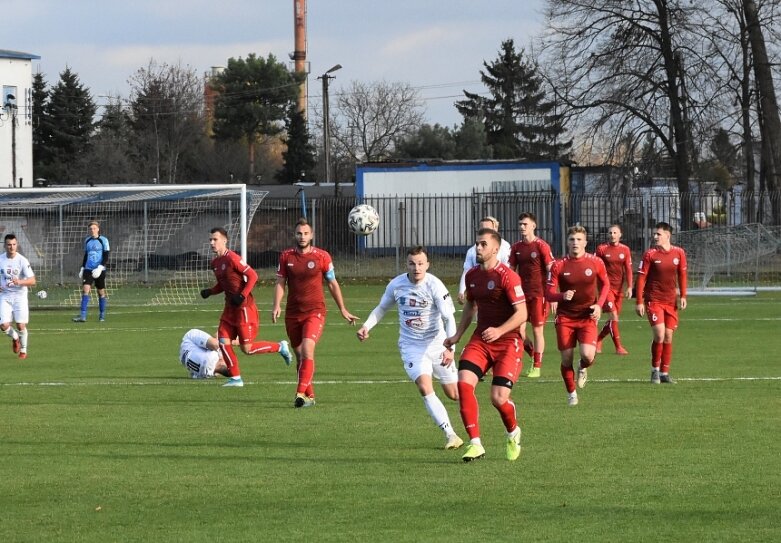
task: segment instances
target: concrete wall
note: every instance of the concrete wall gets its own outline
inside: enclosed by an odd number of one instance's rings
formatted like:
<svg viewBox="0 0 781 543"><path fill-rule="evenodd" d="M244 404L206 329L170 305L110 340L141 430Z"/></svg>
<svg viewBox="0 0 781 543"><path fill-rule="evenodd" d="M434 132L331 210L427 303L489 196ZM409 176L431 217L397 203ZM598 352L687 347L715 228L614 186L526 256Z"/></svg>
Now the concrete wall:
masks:
<svg viewBox="0 0 781 543"><path fill-rule="evenodd" d="M33 187L32 146L32 69L30 59L0 58L0 90L3 90L0 105L0 187L7 187L20 186L20 177L24 187ZM11 113L9 109L3 107L6 102L6 95L12 91L16 98L17 109L16 113L15 140L15 153L12 152L12 130ZM14 153L16 162L16 181L15 186L12 174L13 158Z"/></svg>

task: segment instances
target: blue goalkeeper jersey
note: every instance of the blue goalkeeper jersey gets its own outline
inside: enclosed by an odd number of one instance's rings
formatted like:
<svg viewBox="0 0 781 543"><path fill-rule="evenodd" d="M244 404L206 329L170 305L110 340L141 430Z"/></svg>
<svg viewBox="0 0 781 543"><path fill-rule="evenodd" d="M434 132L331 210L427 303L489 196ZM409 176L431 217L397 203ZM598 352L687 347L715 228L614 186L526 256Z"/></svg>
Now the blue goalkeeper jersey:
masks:
<svg viewBox="0 0 781 543"><path fill-rule="evenodd" d="M93 270L100 265L105 265L105 261L110 248L108 239L102 235L97 238L94 238L90 236L85 239L84 244L85 255L86 255L84 266L85 270Z"/></svg>

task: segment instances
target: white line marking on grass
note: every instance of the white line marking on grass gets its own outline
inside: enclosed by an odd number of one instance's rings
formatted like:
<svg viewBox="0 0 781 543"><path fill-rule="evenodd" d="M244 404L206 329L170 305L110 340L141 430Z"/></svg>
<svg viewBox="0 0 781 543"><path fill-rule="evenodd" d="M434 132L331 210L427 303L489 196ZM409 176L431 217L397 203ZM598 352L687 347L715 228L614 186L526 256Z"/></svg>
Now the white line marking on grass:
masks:
<svg viewBox="0 0 781 543"><path fill-rule="evenodd" d="M222 384L223 380L199 380L171 378L171 379L137 381L129 380L113 380L62 382L30 382L0 383L0 386L39 387L76 387L99 386L162 386L181 385L206 386L213 383L217 385ZM675 376L677 382L719 382L742 381L781 381L781 376L751 377L706 377L688 378ZM373 385L402 384L409 383L408 379L390 380L339 380L313 381L317 385ZM633 378L625 379L604 378L600 379L589 379L589 383L627 383L646 382L647 378ZM252 381L244 380L247 385L275 385L284 386L295 385L298 381ZM560 384L561 380L557 379L535 380L536 383L551 383Z"/></svg>

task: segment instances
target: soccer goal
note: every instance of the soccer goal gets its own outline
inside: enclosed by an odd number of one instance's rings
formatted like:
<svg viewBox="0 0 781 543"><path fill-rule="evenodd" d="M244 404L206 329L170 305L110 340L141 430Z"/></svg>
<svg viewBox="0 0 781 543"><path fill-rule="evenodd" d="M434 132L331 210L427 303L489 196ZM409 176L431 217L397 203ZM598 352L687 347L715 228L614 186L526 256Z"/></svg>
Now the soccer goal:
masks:
<svg viewBox="0 0 781 543"><path fill-rule="evenodd" d="M691 284L696 285L695 281L699 281L699 287L706 288L717 286L738 288L757 287L764 264L774 257L781 247L781 240L761 224L756 223L731 226L717 226L681 232L677 235L676 243L685 249L687 256L688 272Z"/></svg>
<svg viewBox="0 0 781 543"><path fill-rule="evenodd" d="M187 304L196 300L200 289L214 282L208 266L212 257L209 245L209 229L222 226L229 232L231 248L247 257L247 232L258 207L268 191L247 190L246 185L229 185L154 185L20 189L0 189L0 234L14 233L19 241L19 251L29 259L38 280L36 290L49 289L48 305L76 306L80 297L80 281L77 276L84 254L83 243L88 234L87 224L94 219L100 223L101 233L109 239L111 251L107 277L107 289L112 304L133 305Z"/></svg>

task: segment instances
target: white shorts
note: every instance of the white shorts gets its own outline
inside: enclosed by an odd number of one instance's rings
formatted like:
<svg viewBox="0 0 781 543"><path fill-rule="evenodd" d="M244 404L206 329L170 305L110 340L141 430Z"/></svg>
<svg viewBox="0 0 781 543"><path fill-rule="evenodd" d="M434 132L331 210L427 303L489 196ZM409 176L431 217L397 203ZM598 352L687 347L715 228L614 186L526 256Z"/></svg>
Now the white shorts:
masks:
<svg viewBox="0 0 781 543"><path fill-rule="evenodd" d="M414 382L422 375L431 375L443 384L452 384L458 381L457 363L455 361L447 367L441 365L443 353L445 349L443 345L444 337L436 339L429 343L422 344L405 342L405 344L399 343L399 348L404 368L409 378Z"/></svg>
<svg viewBox="0 0 781 543"><path fill-rule="evenodd" d="M191 378L196 379L204 379L213 377L215 369L219 360L219 352L205 348L205 342L198 341L198 338L192 338L187 335L183 339L180 347L179 358L181 363L190 373Z"/></svg>
<svg viewBox="0 0 781 543"><path fill-rule="evenodd" d="M6 294L0 298L0 322L5 323L15 322L18 324L27 324L29 321L29 307L26 295L18 295Z"/></svg>

